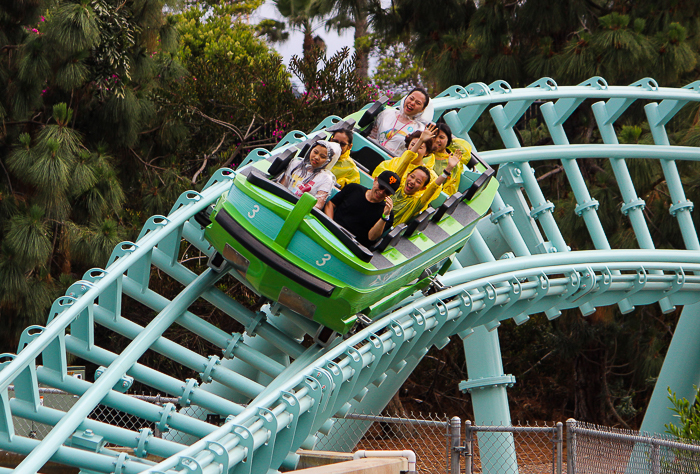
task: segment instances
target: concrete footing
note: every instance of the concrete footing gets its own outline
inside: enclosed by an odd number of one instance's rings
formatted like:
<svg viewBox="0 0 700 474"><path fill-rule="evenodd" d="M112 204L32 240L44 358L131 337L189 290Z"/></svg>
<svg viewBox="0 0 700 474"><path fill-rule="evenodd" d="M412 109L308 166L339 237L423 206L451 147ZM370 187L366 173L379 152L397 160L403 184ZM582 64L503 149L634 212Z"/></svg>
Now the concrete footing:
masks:
<svg viewBox="0 0 700 474"><path fill-rule="evenodd" d="M397 474L408 471L408 459L401 457L390 457L378 458L376 457L353 460L353 454L327 451L318 451L300 450L296 452L300 457L298 469L294 472L307 474Z"/></svg>

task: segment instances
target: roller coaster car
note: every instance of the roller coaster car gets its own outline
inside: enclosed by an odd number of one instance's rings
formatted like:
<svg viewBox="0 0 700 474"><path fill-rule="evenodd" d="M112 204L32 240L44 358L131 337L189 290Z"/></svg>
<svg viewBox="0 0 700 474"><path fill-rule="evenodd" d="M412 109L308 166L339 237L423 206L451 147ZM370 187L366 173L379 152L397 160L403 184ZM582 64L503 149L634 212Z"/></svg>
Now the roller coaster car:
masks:
<svg viewBox="0 0 700 474"><path fill-rule="evenodd" d="M341 334L346 334L354 324L359 312L373 318L414 292L426 288L437 273L446 270L452 255L464 246L480 218L487 213L498 187L493 170L481 161L478 166L483 178L472 192L453 196L435 209L429 208L406 226L399 226L391 231L372 249L365 248L347 231L314 207L317 199L307 193L298 197L273 180L270 171L279 172L287 158L285 150L278 154L280 161L260 160L237 171L228 192L223 194L210 212L198 216L197 221L204 225L206 238L240 276L245 283L257 293L276 302ZM222 262L216 254L212 260ZM296 144L297 150L306 144Z"/></svg>

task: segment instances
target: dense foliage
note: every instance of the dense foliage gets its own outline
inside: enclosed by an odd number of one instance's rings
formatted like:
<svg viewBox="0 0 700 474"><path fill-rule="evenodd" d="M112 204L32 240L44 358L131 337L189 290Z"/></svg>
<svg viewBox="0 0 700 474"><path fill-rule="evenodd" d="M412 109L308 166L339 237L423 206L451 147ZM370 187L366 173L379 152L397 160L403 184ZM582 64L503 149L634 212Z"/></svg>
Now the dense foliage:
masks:
<svg viewBox="0 0 700 474"><path fill-rule="evenodd" d="M6 328L0 342L4 352L14 352L19 332L31 324L44 324L51 302L90 267L105 265L114 246L123 239L135 239L144 221L153 214L166 214L182 191L203 186L211 172L225 165L237 165L255 146L271 147L292 129L311 130L325 115L350 113L373 98L375 92L355 75L348 50L328 59L315 49L306 60L293 63L292 69L307 86L307 94L296 94L281 58L256 36L256 28L242 21L260 1L194 5L170 3L185 9L178 14L166 15L161 0L86 0L38 1L3 3L0 7L0 118L0 309ZM135 309L134 314L147 319L150 313Z"/></svg>
<svg viewBox="0 0 700 474"><path fill-rule="evenodd" d="M0 8L0 117L0 154L2 169L0 184L0 308L5 329L5 342L12 347L18 331L30 324L44 322L50 301L75 278L92 265L104 265L112 249L132 228L129 211L123 208L129 190L138 182L140 175L124 180L123 170L133 162L139 146L145 142L140 133L158 121L151 96L173 69L176 42L173 30L161 13L162 2L155 0L93 0L48 2L38 0L29 2L4 2ZM130 192L130 205L139 203Z"/></svg>
<svg viewBox="0 0 700 474"><path fill-rule="evenodd" d="M670 388L668 397L673 405L672 409L678 419L677 424L673 423L666 426L668 432L676 437L687 440L700 441L700 391L695 387L696 392L695 399L691 402L685 398L678 399L675 393Z"/></svg>
<svg viewBox="0 0 700 474"><path fill-rule="evenodd" d="M576 84L598 74L613 84L627 84L646 76L654 77L665 85L685 84L697 74L700 18L700 7L697 2L670 0L621 1L579 0L553 3L545 0L529 0L524 2L451 0L442 2L439 9L419 0L397 0L385 9L380 2L375 2L373 16L376 27L386 35L408 40L416 57L420 59L440 89L456 84L475 82L489 83L498 79L506 80L514 87L524 86L543 76L553 77L559 84Z"/></svg>

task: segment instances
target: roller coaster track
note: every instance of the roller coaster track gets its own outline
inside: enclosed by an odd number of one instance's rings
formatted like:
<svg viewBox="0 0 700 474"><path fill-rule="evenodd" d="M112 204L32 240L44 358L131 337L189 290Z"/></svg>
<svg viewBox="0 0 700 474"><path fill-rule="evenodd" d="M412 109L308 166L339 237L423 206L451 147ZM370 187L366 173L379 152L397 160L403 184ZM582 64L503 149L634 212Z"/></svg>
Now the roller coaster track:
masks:
<svg viewBox="0 0 700 474"><path fill-rule="evenodd" d="M650 78L628 86L609 86L598 76L578 86L561 87L547 77L526 88L512 89L504 82L452 87L433 100L436 117L443 115L455 134L468 139L470 130L487 108L506 149L479 152L491 166L499 165L501 187L491 210L441 281L442 291L412 296L346 339L339 338L327 348L302 343L303 335L315 333L317 324L284 308L265 306L261 312L249 311L215 286L223 274L207 269L198 274L178 259L183 240L205 254L212 252L193 216L214 202L229 187L235 171L220 169L201 192L184 192L168 215L149 218L136 242L124 242L115 248L105 269L92 269L53 303L46 326L31 326L24 331L17 354L2 354L0 377L0 449L27 455L14 472L35 473L49 460L92 472L109 473L264 473L295 465L295 451L301 447L312 448L318 436L333 436L333 420L360 406L380 410L431 347L443 348L454 334L466 340L494 333L501 321L511 318L520 325L539 312L555 319L564 309L577 308L587 317L598 307L616 305L626 314L641 305L659 304L664 313L684 305L687 310L700 300L700 247L676 161L700 161L699 148L670 145L664 126L687 104L700 102L700 81L681 89L661 88ZM656 160L662 168L672 201L669 211L677 223L687 250L656 250L643 212L645 203L637 194L625 160L642 158ZM639 249L612 249L597 214L599 203L591 197L576 159L608 158L623 199L620 218L629 219ZM577 202L576 215L583 220L595 251L570 251L556 222L552 204L546 198L529 163L541 160L558 160ZM613 126L633 103L643 103L655 145L620 145ZM188 436L190 443L175 442L173 437L158 438L147 427L137 432L88 418L93 409L100 404L143 418L163 432L171 430ZM603 144L570 145L562 125L580 107L591 107ZM522 147L513 128L533 107L541 114L555 145ZM245 333L227 333L187 309L200 297L244 325ZM138 363L147 350L155 351L200 374L199 379L181 380ZM175 323L222 350L217 354L201 354L162 336ZM179 406L139 401L123 393L134 380L179 399ZM68 412L41 405L38 384L63 390L79 397ZM67 353L104 367L93 383L67 376ZM131 298L157 313L145 328L122 316L122 298ZM119 354L97 345L94 335L97 324L132 341ZM171 301L149 287L154 267L183 286ZM13 416L53 426L41 441L15 433ZM495 374L465 383L465 389L483 386L505 389L515 379ZM192 405L227 419L221 427L193 416ZM296 131L284 139L292 143L306 136ZM268 156L270 152L255 149L252 156ZM470 371L481 362L468 360ZM130 448L130 455L112 446ZM146 459L150 455L164 459L159 462Z"/></svg>

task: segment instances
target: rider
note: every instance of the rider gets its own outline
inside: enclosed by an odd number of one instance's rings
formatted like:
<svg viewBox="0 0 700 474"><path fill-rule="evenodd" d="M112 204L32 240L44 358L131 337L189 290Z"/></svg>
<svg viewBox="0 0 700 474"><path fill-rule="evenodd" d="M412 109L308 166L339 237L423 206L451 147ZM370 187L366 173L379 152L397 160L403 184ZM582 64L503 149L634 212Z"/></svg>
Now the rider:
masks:
<svg viewBox="0 0 700 474"><path fill-rule="evenodd" d="M421 87L415 87L400 103L398 109L387 108L377 116L371 132L370 137L397 156L404 152L407 146L404 139L413 132L423 130L426 123L432 120L432 107L428 108L430 98L426 90Z"/></svg>
<svg viewBox="0 0 700 474"><path fill-rule="evenodd" d="M353 132L349 129L341 129L334 132L329 141L340 145L341 149L341 154L336 164L333 166L332 171L336 178L336 182L341 189L348 183L360 183L360 173L354 161L350 156L350 152L352 148L353 140Z"/></svg>
<svg viewBox="0 0 700 474"><path fill-rule="evenodd" d="M470 162L472 148L469 142L459 138L453 137L450 127L444 123L437 123L438 133L433 142L433 150L434 162L433 171L440 176L446 168L451 151L455 152L460 151L462 158L460 162L454 168L447 180L443 185L442 191L448 195L452 195L459 190L460 179L464 168Z"/></svg>
<svg viewBox="0 0 700 474"><path fill-rule="evenodd" d="M430 140L437 133L437 126L429 125L418 138L412 141L410 150L406 151L401 157L389 161L390 168L403 178L402 185L393 198L393 207L395 219L395 225L407 222L424 209L439 193L442 185L451 175L452 171L461 160L461 150L448 156L447 164L440 175L432 180L430 170L421 164L419 151L425 148L425 142ZM407 172L410 166L412 171Z"/></svg>
<svg viewBox="0 0 700 474"><path fill-rule="evenodd" d="M368 189L357 183L348 184L330 200L326 203L324 211L328 216L354 235L359 243L370 248L393 223L393 203L391 197L400 186L400 177L392 171L385 171L375 178L372 188Z"/></svg>
<svg viewBox="0 0 700 474"><path fill-rule="evenodd" d="M341 149L339 144L321 140L312 147L303 159L297 158L292 161L279 179L280 183L285 186L296 195L300 196L306 192L311 193L317 200L316 208L323 209L327 198L335 183L335 177L330 170L340 155Z"/></svg>

